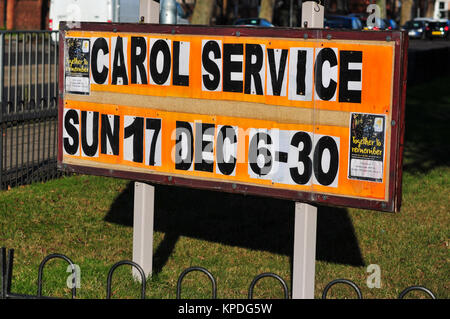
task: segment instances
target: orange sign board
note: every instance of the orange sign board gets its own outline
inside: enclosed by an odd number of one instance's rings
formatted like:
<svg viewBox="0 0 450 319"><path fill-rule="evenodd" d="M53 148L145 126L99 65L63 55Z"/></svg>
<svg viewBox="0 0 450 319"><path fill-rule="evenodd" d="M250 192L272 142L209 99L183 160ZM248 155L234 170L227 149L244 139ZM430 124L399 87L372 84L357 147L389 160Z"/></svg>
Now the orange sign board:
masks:
<svg viewBox="0 0 450 319"><path fill-rule="evenodd" d="M233 36L226 32L199 34L188 26L183 33L145 32L118 32L83 30L69 30L64 33L63 87L64 95L60 109L60 162L66 166L98 168L102 172L129 172L144 180L154 181L157 175L191 180L200 188L203 181L220 185L233 185L232 189L258 194L269 194L273 190L284 197L295 199L291 194L308 194L334 198L337 204L362 200L362 207L379 209L375 202L383 210L397 210L392 204L392 184L398 182L397 176L389 173L398 168L393 160L393 141L397 144L398 132L390 125L397 119L396 80L395 66L398 62L398 45L397 41L294 38L290 35L264 36L263 30L247 36Z"/></svg>

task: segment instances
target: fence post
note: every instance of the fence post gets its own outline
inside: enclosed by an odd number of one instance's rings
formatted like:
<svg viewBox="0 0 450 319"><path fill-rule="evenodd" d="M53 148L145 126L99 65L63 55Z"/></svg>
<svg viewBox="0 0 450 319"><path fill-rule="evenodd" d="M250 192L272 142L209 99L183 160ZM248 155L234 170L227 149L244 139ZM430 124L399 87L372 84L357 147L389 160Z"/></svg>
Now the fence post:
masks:
<svg viewBox="0 0 450 319"><path fill-rule="evenodd" d="M4 135L3 128L4 126L2 120L2 110L0 110L0 190L4 189L3 188L3 133ZM0 102L0 107L3 108L3 104L1 103Z"/></svg>
<svg viewBox="0 0 450 319"><path fill-rule="evenodd" d="M134 210L133 233L133 255L132 260L143 268L145 275L148 276L152 274L153 244L154 199L155 187L145 183L135 182L134 187ZM140 0L139 14L141 23L159 23L159 3L152 0ZM134 267L132 271L133 277L138 281L142 281L138 272Z"/></svg>
<svg viewBox="0 0 450 319"><path fill-rule="evenodd" d="M1 282L0 293L0 299L6 299L6 249L5 247L1 247L0 252L0 278Z"/></svg>
<svg viewBox="0 0 450 319"><path fill-rule="evenodd" d="M0 262L1 282L0 299L7 299L9 296L11 288L11 283L13 263L14 253L14 249L9 249L8 256L7 258L6 254L6 248L2 246L1 250Z"/></svg>
<svg viewBox="0 0 450 319"><path fill-rule="evenodd" d="M4 33L0 32L0 190L3 189L3 108L4 100L3 96L4 86Z"/></svg>
<svg viewBox="0 0 450 319"><path fill-rule="evenodd" d="M3 98L4 78L4 33L0 32L0 100L1 108L0 113L3 113L3 104L4 100Z"/></svg>

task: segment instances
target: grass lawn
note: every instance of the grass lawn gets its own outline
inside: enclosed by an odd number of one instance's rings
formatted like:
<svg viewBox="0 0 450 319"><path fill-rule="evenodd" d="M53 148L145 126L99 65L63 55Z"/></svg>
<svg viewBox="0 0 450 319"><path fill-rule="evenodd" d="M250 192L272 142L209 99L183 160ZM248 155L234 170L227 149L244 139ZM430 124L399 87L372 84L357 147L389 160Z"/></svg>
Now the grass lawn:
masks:
<svg viewBox="0 0 450 319"><path fill-rule="evenodd" d="M439 298L449 298L450 279L449 254L450 228L450 156L448 126L450 119L450 76L424 85L409 88L406 113L406 137L403 188L403 205L400 213L394 214L354 209L319 207L315 297L320 298L326 283L338 278L346 278L353 281L361 288L364 298L396 298L404 288L414 285L422 285L430 289ZM157 185L154 242L154 275L147 283L147 298L175 298L178 275L189 266L201 266L206 268L217 278L218 298L247 298L248 288L253 278L262 272L273 272L285 279L290 289L293 242L293 203L287 201ZM119 179L77 175L47 182L14 188L0 193L0 246L15 249L12 289L14 293L37 294L38 266L44 257L52 253L61 253L71 258L81 268L81 286L77 292L77 298L105 298L107 274L111 266L118 261L132 258L133 182ZM44 267L43 294L70 298L70 289L66 288L67 262L53 259ZM133 282L129 266L123 266L114 273L112 290L113 298L140 298L140 285ZM183 282L182 298L205 298L211 296L211 286L208 278L199 272L187 274ZM282 286L271 277L258 281L253 298L282 298ZM366 281L369 275L366 268L371 264L379 265L381 272L381 288L368 288ZM329 293L329 298L353 298L356 294L347 286L335 286ZM422 298L424 294L413 292L407 297Z"/></svg>

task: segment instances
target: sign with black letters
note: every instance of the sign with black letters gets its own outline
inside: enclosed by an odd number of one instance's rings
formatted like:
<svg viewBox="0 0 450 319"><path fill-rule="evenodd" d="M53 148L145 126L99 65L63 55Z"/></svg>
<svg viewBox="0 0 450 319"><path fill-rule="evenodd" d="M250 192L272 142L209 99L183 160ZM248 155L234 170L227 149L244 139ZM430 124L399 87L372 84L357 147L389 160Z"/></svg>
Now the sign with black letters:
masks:
<svg viewBox="0 0 450 319"><path fill-rule="evenodd" d="M81 29L67 29L61 33L61 83L59 149L58 160L60 167L70 171L127 178L136 180L283 198L294 200L398 212L400 206L404 90L407 37L401 32L389 32L390 40L386 41L386 32L341 32L311 29L243 28L118 24L81 23Z"/></svg>

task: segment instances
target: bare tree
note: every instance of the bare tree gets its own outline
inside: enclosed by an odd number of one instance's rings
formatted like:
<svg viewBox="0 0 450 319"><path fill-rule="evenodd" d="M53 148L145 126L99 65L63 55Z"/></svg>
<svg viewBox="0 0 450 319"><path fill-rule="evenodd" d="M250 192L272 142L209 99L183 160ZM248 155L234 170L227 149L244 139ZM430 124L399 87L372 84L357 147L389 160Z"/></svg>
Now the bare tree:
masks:
<svg viewBox="0 0 450 319"><path fill-rule="evenodd" d="M272 22L274 5L275 4L275 0L261 0L260 12L259 13L259 18L263 18L269 21L270 22Z"/></svg>
<svg viewBox="0 0 450 319"><path fill-rule="evenodd" d="M434 14L434 12L435 0L427 0L427 8L426 15L424 16L432 18Z"/></svg>
<svg viewBox="0 0 450 319"><path fill-rule="evenodd" d="M411 19L411 13L413 4L413 0L402 0L401 13L401 17L400 24L403 25L409 20Z"/></svg>
<svg viewBox="0 0 450 319"><path fill-rule="evenodd" d="M376 4L380 7L380 18L385 19L387 18L386 7L386 0L376 0Z"/></svg>
<svg viewBox="0 0 450 319"><path fill-rule="evenodd" d="M197 24L208 25L210 24L210 20L212 15L215 3L215 1L207 0L196 0L196 5L195 3L194 11L191 22L193 24Z"/></svg>
<svg viewBox="0 0 450 319"><path fill-rule="evenodd" d="M344 14L348 12L348 1L346 0L337 0L337 5L336 9L337 13L342 14Z"/></svg>

